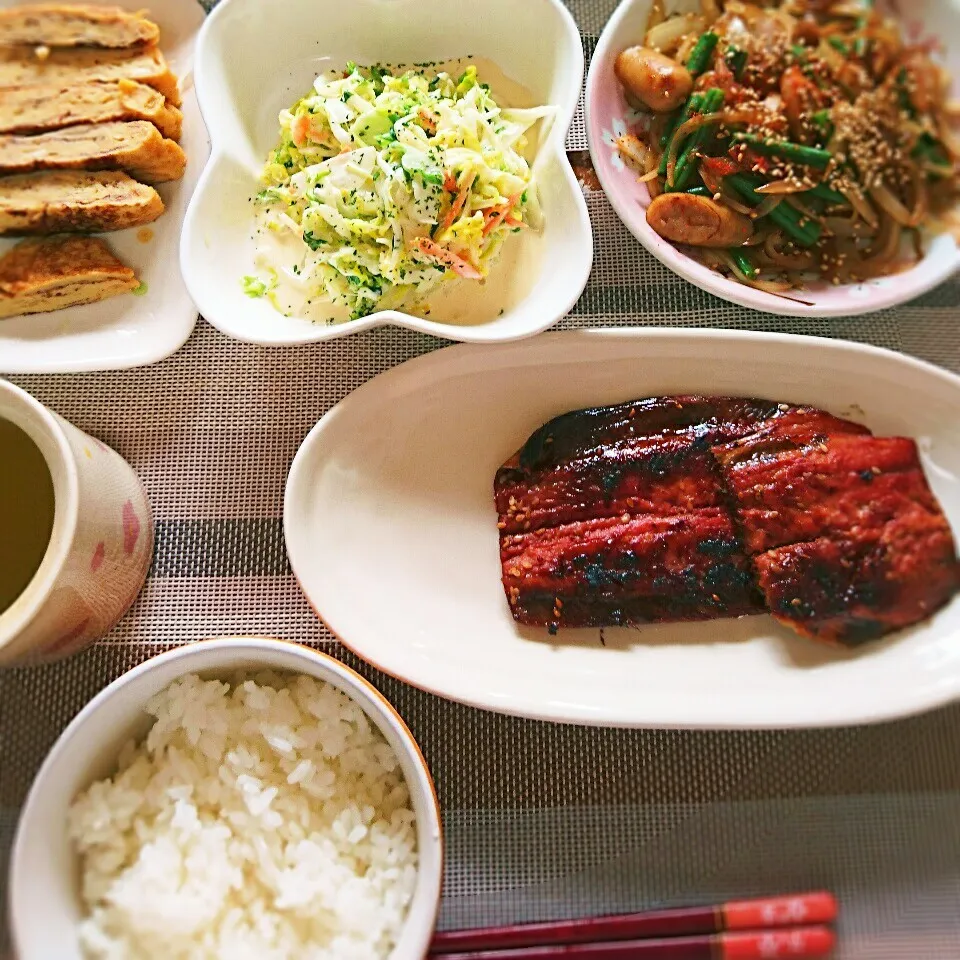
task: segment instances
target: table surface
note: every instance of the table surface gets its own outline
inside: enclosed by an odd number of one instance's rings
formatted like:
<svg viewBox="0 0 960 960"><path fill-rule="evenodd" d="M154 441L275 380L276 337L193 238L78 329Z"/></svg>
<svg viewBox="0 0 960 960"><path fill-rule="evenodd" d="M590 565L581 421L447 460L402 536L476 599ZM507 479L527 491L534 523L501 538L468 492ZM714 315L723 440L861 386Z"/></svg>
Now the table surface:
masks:
<svg viewBox="0 0 960 960"><path fill-rule="evenodd" d="M308 608L286 561L281 520L283 486L291 459L306 433L327 409L374 374L445 343L391 328L302 348L271 350L229 341L201 320L191 340L173 357L152 367L126 372L14 378L43 402L117 449L137 470L149 492L157 520L156 555L149 579L133 609L110 634L90 650L56 666L0 673L0 851L5 859L25 792L46 751L74 714L106 683L155 652L212 635L255 633L289 638L338 656L371 678L398 708L422 746L438 785L448 845L440 925L449 927L567 916L823 887L836 891L843 908L839 960L957 960L960 942L960 705L889 725L820 731L711 733L581 728L520 720L455 705L378 674L338 646ZM583 297L559 328L604 325L698 326L780 331L846 338L903 351L960 370L959 285L957 278L902 308L860 318L806 321L757 314L716 299L674 276L632 241L601 194L585 187L596 238L596 267ZM610 0L568 0L589 54L614 5ZM586 147L580 114L567 143L573 152Z"/></svg>

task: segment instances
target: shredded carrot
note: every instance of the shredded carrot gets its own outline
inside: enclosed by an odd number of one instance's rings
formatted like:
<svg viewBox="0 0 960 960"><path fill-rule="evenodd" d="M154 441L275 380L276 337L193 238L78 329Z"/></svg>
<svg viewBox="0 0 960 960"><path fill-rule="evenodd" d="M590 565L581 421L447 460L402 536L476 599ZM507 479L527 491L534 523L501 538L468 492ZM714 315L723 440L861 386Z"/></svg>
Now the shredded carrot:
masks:
<svg viewBox="0 0 960 960"><path fill-rule="evenodd" d="M433 115L425 108L421 107L418 112L418 116L427 132L435 135L437 127L437 118Z"/></svg>
<svg viewBox="0 0 960 960"><path fill-rule="evenodd" d="M476 173L472 173L462 184L447 213L439 225L437 233L441 234L449 228L459 217L462 212L468 198L469 193L476 178Z"/></svg>
<svg viewBox="0 0 960 960"><path fill-rule="evenodd" d="M442 247L433 241L425 237L417 237L412 244L412 248L426 257L452 270L459 276L469 279L482 279L482 274L470 261L455 253Z"/></svg>
<svg viewBox="0 0 960 960"><path fill-rule="evenodd" d="M520 195L519 193L512 196L503 204L489 208L485 212L486 223L483 229L483 235L486 236L504 222L519 199Z"/></svg>
<svg viewBox="0 0 960 960"><path fill-rule="evenodd" d="M311 119L307 114L301 114L296 117L291 130L292 140L297 147L302 147L306 142L310 133Z"/></svg>

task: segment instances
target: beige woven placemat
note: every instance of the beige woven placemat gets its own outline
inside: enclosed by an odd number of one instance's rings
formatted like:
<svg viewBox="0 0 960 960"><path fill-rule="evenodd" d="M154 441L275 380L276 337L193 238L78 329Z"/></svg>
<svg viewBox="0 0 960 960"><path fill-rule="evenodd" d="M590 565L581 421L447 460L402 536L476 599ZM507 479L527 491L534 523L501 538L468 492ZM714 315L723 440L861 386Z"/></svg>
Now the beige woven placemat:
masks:
<svg viewBox="0 0 960 960"><path fill-rule="evenodd" d="M409 332L381 330L322 345L272 351L229 341L201 321L189 343L170 360L143 370L88 375L17 377L17 382L73 422L111 444L135 466L148 488L158 521L156 557L148 584L131 612L105 640L88 652L56 666L0 673L0 839L5 853L28 785L49 746L80 707L110 680L158 650L216 634L264 632L325 648L374 679L410 724L433 768L443 808L448 850L441 924L453 926L561 916L824 886L836 890L843 902L841 960L959 960L960 937L960 705L905 722L869 728L787 733L694 733L576 728L518 720L454 705L378 675L333 644L304 601L286 562L280 518L285 476L298 444L323 412L377 372L443 344ZM809 322L760 315L726 304L682 282L639 248L598 193L587 193L596 236L596 266L586 293L562 326L643 324L734 327L843 337L893 348L960 370L959 283L955 280L906 307L865 318ZM613 6L610 0L569 0L590 51ZM571 150L586 146L581 120L569 135Z"/></svg>

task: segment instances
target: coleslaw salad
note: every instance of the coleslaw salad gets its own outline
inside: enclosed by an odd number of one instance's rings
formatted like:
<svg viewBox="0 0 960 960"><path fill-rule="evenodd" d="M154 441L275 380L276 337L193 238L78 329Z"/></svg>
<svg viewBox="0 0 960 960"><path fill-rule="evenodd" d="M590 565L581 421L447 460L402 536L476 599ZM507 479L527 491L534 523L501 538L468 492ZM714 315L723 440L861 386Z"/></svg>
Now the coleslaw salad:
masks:
<svg viewBox="0 0 960 960"><path fill-rule="evenodd" d="M260 263L257 275L242 278L247 295L268 297L281 310L274 292L281 278L312 300L321 300L345 308L352 320L421 299L451 280L482 281L493 266L509 234L541 226L541 213L531 165L525 155L532 126L553 116L553 107L502 108L470 64L458 78L423 65L395 74L379 66L361 68L351 62L345 70L318 76L312 91L280 115L281 140L264 167L261 192L255 198L260 228L299 239L297 263Z"/></svg>

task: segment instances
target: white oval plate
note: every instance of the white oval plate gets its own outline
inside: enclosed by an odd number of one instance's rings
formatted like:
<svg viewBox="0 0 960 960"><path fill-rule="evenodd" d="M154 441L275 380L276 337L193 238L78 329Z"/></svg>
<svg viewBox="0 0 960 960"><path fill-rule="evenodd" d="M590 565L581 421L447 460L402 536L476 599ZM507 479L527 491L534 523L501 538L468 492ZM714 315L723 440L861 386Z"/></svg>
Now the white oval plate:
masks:
<svg viewBox="0 0 960 960"><path fill-rule="evenodd" d="M102 302L51 312L0 320L0 373L52 373L120 369L155 363L174 353L187 340L197 320L197 311L181 276L178 254L180 232L187 205L210 153L209 141L193 87L193 51L195 38L204 20L204 11L195 0L165 0L152 6L140 0L109 0L112 5L135 11L149 5L148 15L161 26L161 49L179 79L183 101L183 130L181 144L187 155L187 169L183 180L156 185L166 207L164 214L147 228L153 233L149 242L140 242L137 228L101 235L124 263L132 267L148 289L142 297L126 294ZM13 246L18 238L1 238L0 255ZM18 0L0 0L0 7L14 6Z"/></svg>
<svg viewBox="0 0 960 960"><path fill-rule="evenodd" d="M445 349L401 365L365 384L324 416L305 439L290 469L284 511L286 542L294 571L315 610L346 645L380 669L424 689L471 705L532 718L602 725L719 728L786 728L864 723L915 713L960 698L960 600L925 623L852 653L797 637L768 617L604 630L605 647L597 630L562 630L557 637L513 623L502 591L493 490L494 473L538 425L563 411L660 394L752 395L814 405L866 422L876 433L910 435L919 440L928 477L955 530L960 530L960 378L899 354L849 343L784 335L713 331L605 330L548 335L519 344Z"/></svg>

